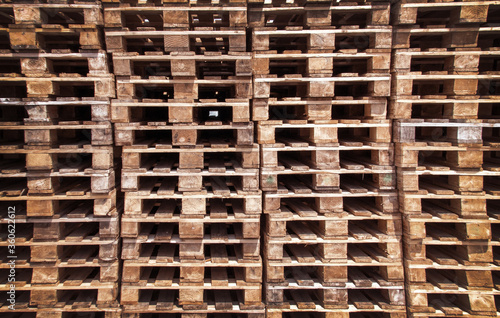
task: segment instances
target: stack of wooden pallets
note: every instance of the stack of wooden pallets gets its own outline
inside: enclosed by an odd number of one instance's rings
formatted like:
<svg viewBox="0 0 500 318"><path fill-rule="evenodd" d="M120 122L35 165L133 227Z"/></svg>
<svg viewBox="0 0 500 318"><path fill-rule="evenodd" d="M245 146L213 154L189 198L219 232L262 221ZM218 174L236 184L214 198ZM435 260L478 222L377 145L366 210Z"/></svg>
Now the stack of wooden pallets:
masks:
<svg viewBox="0 0 500 318"><path fill-rule="evenodd" d="M109 71L102 41L102 15L100 5L92 2L68 3L64 1L58 4L46 3L1 4L0 8L4 25L0 59L2 67L0 98L1 117L1 176L2 254L14 258L2 258L1 271L5 274L2 287L2 315L9 311L6 292L11 286L6 280L9 269L15 278L16 313L32 312L37 317L60 317L78 314L96 314L106 317L120 317L120 308L117 300L119 264L118 259L119 221L117 211L109 98L115 95L113 75ZM8 232L15 235L15 248L9 246ZM9 221L15 218L15 226ZM15 266L8 262L13 259Z"/></svg>
<svg viewBox="0 0 500 318"><path fill-rule="evenodd" d="M393 18L394 29L392 70L393 74L393 88L390 115L394 120L394 139L396 143L396 161L401 210L404 215L405 237L405 268L407 283L407 298L411 317L497 316L496 255L498 220L498 118L497 114L500 74L498 64L500 56L498 49L500 6L494 1L432 3L425 1L401 1L394 5Z"/></svg>
<svg viewBox="0 0 500 318"><path fill-rule="evenodd" d="M253 141L253 124L250 120L250 104L252 81L251 54L246 52L246 4L238 2L149 2L145 5L133 1L129 3L105 3L104 11L107 47L112 56L117 85L117 99L112 101L112 116L115 127L116 144L122 146L121 188L125 192L121 234L123 239L122 257L124 261L121 292L121 302L124 307L124 317L148 317L155 313L177 314L183 317L227 317L237 314L252 318L265 316L262 298L262 263L260 255L260 222L262 199L259 187L259 148Z"/></svg>
<svg viewBox="0 0 500 318"><path fill-rule="evenodd" d="M130 318L180 317L185 318L317 318L494 317L499 316L500 224L500 132L500 2L496 0L467 1L441 0L100 0L0 0L0 252L5 256L0 263L0 316L10 318L67 318L71 317ZM10 277L15 277L15 312L9 308L12 291Z"/></svg>
<svg viewBox="0 0 500 318"><path fill-rule="evenodd" d="M386 118L387 99L390 93L390 52L391 46L390 5L384 2L355 2L345 6L329 2L271 2L249 3L248 18L252 33L252 48L254 60L254 83L253 118L257 123L257 137L261 147L261 188L264 192L265 227L263 233L265 272L264 278L268 317L354 317L358 315L401 317L405 315L401 238L401 219L398 214L390 123Z"/></svg>

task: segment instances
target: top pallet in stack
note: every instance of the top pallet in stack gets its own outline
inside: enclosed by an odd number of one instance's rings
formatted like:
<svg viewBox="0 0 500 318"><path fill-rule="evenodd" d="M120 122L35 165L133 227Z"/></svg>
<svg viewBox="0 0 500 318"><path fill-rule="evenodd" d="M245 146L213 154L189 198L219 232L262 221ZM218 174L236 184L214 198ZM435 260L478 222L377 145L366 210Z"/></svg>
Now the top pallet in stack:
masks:
<svg viewBox="0 0 500 318"><path fill-rule="evenodd" d="M498 220L497 206L498 168L497 117L495 109L498 105L497 83L500 78L498 63L499 5L494 1L448 2L436 3L424 1L400 1L394 5L393 91L389 113L394 120L394 132L401 210L404 214L407 288L411 317L453 316L469 314L475 316L498 316L496 289L494 285L497 267L495 250L497 243L496 232Z"/></svg>
<svg viewBox="0 0 500 318"><path fill-rule="evenodd" d="M264 311L261 296L262 264L260 256L260 217L262 206L258 180L259 152L253 141L253 125L250 121L251 75L251 56L246 51L246 2L137 2L119 4L104 3L107 50L112 53L114 70L117 77L117 99L112 101L112 116L116 130L116 143L123 146L122 189L125 193L125 205L122 226L124 270L121 299L126 317L145 317L156 312L201 317L213 314L222 317L238 313L250 318L263 317Z"/></svg>
<svg viewBox="0 0 500 318"><path fill-rule="evenodd" d="M355 317L357 313L378 316L401 317L405 315L401 247L401 220L398 216L389 122L386 118L387 99L390 93L390 65L391 29L389 25L390 5L384 2L279 2L271 1L266 3L252 2L248 8L249 25L252 29L252 47L254 63L254 79L253 120L258 121L257 136L261 149L261 187L264 192L264 211L267 215L264 242L266 296L268 317L295 317L313 313L319 317Z"/></svg>
<svg viewBox="0 0 500 318"><path fill-rule="evenodd" d="M40 316L60 317L69 312L98 312L107 317L116 317L120 312L117 302L119 265L117 257L119 219L117 215L109 100L114 94L114 78L109 72L106 55L101 40L102 14L98 3L81 3L77 4L18 3L1 5L2 18L7 27L2 29L3 40L0 55L3 72L0 77L2 84L0 105L2 116L2 144L0 151L2 158L2 213L15 210L16 224L16 281L17 311L22 312L35 312ZM2 217L2 227L7 234L7 216ZM7 240L2 239L2 250L7 254ZM8 271L9 263L2 263L2 272ZM2 285L2 292L6 293L9 285ZM5 304L1 311L9 311Z"/></svg>

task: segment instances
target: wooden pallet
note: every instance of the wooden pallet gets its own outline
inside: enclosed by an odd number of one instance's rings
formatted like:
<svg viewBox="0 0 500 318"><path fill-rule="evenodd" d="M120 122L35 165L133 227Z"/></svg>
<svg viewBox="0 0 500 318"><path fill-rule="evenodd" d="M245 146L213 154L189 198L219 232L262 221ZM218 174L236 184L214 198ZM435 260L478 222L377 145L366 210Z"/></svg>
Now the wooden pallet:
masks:
<svg viewBox="0 0 500 318"><path fill-rule="evenodd" d="M162 119L171 123L187 123L209 121L227 121L237 123L250 122L250 103L249 99L243 98L228 98L221 101L214 99L202 99L198 100L182 99L171 99L166 101L161 99L136 99L112 100L111 107L112 117L112 121L116 123L127 123Z"/></svg>
<svg viewBox="0 0 500 318"><path fill-rule="evenodd" d="M62 49L65 50L69 49L73 52L78 52L78 50L99 50L104 48L104 44L102 40L102 32L94 25L89 24L79 25L50 25L39 27L34 26L36 25L9 24L9 28L2 29L0 33L4 36L9 36L11 49L17 51L32 50L49 51Z"/></svg>
<svg viewBox="0 0 500 318"><path fill-rule="evenodd" d="M59 240L51 242L40 242L30 238L19 237L20 242L16 243L17 246L25 246L29 248L31 253L30 262L37 263L52 263L65 258L76 253L79 255L98 255L99 259L105 261L113 261L117 259L118 246L119 242L116 238L100 238L99 235L81 235L75 232L73 236L69 236ZM0 242L0 246L7 246L8 242L4 241Z"/></svg>
<svg viewBox="0 0 500 318"><path fill-rule="evenodd" d="M39 26L44 25L103 25L103 19L100 5L94 2L89 1L85 4L80 2L75 4L69 3L34 3L29 5L25 3L21 4L11 4L14 13L15 23L23 25L35 25Z"/></svg>
<svg viewBox="0 0 500 318"><path fill-rule="evenodd" d="M375 305L385 311L404 311L405 307L405 302L404 289L401 287L386 289L336 288L324 288L320 285L300 289L290 288L285 289L281 286L274 286L268 283L266 287L266 297L268 310L273 308L292 311L294 309L309 311L318 307L332 310L346 310L350 309L359 310L375 310Z"/></svg>
<svg viewBox="0 0 500 318"><path fill-rule="evenodd" d="M166 260L173 259L176 253L181 261L193 261L206 260L208 253L213 254L218 253L218 255L224 256L224 249L236 250L238 255L244 260L254 261L260 258L260 244L259 239L243 239L239 233L235 234L228 234L226 228L212 226L213 233L205 235L204 239L180 239L178 235L160 236L165 233L157 233L157 235L151 235L144 239L123 239L122 254L121 258L124 260L143 260L147 261L152 255L159 259Z"/></svg>
<svg viewBox="0 0 500 318"><path fill-rule="evenodd" d="M87 96L101 98L115 97L114 79L112 75L104 76L81 76L80 74L68 73L62 73L57 77L32 77L10 76L4 76L0 77L0 81L6 89L2 92L1 97L47 97L66 96L70 97L79 96Z"/></svg>
<svg viewBox="0 0 500 318"><path fill-rule="evenodd" d="M299 50L304 53L333 53L336 49L345 50L350 50L350 52L361 52L370 49L390 49L392 41L392 26L368 26L364 28L352 28L347 26L336 29L330 28L326 29L319 27L309 29L305 29L300 26L291 26L283 30L278 30L277 27L256 27L252 29L252 51L263 51L276 50L280 51L291 50ZM296 38L301 38L295 42Z"/></svg>
<svg viewBox="0 0 500 318"><path fill-rule="evenodd" d="M386 98L380 97L363 97L341 96L336 96L332 98L312 98L292 97L276 98L278 97L266 98L254 98L252 101L252 120L260 121L290 119L309 120L313 121L320 120L333 120L337 118L356 119L386 119L387 107L387 102Z"/></svg>
<svg viewBox="0 0 500 318"><path fill-rule="evenodd" d="M490 10L494 12L498 11L498 4L494 1L469 1L465 3L450 1L443 3L434 3L430 1L412 2L414 1L400 1L394 4L392 13L393 23L397 25L402 24L414 24L425 25L431 22L435 24L443 24L448 23L452 24L469 23L483 23L487 22L488 15Z"/></svg>
<svg viewBox="0 0 500 318"><path fill-rule="evenodd" d="M447 142L441 143L437 141L406 143L400 143L395 146L395 166L405 168L416 168L420 170L435 170L440 169L444 170L471 169L478 169L482 167L483 163L483 148L475 146L470 147L464 146L454 146Z"/></svg>
<svg viewBox="0 0 500 318"><path fill-rule="evenodd" d="M209 183L214 187L221 188L221 190L227 192L227 183L232 184L246 192L259 192L259 180L258 171L253 169L246 169L240 172L229 169L224 172L211 172L208 170L203 170L199 172L195 169L194 171L173 171L166 173L149 171L145 173L136 172L122 171L121 187L123 191L139 191L152 192L159 184L168 187L166 190L173 193L177 191L182 192L198 192L206 190L203 185Z"/></svg>
<svg viewBox="0 0 500 318"><path fill-rule="evenodd" d="M405 193L400 193L399 199L401 211L406 214L411 215L421 215L427 208L425 204L430 203L431 210L435 206L440 207L439 212L458 215L459 217L473 219L488 219L486 203L487 199L496 199L497 196L488 195L462 194L437 194L431 193L407 192ZM421 202L425 200L423 205Z"/></svg>
<svg viewBox="0 0 500 318"><path fill-rule="evenodd" d="M235 171L243 169L255 169L259 168L259 156L260 154L258 145L246 146L238 146L227 143L216 143L218 140L212 140L212 143L208 140L193 147L184 147L176 148L160 147L156 148L154 145L134 146L124 146L122 149L122 167L126 169L145 172L149 170L168 172L185 169L208 169L211 171L224 171L232 167Z"/></svg>
<svg viewBox="0 0 500 318"><path fill-rule="evenodd" d="M306 186L298 187L288 187L285 185L280 187L276 193L268 192L264 194L263 209L265 213L272 213L282 211L284 205L290 206L286 201L294 201L294 199L299 199L305 201L307 206L314 211L321 214L326 213L341 213L345 211L362 215L393 213L398 212L398 201L396 193L390 191L370 192L366 193L336 192L329 191L324 192L314 191Z"/></svg>
<svg viewBox="0 0 500 318"><path fill-rule="evenodd" d="M351 240L365 239L370 240L380 239L381 241L396 236L402 236L401 225L401 220L395 216L388 215L380 218L364 218L347 215L343 215L339 217L327 216L320 216L314 213L309 216L297 214L292 214L292 212L277 213L267 214L265 219L266 233L272 240L281 241L295 241L299 240L312 241L316 240L320 242L324 240L335 239L340 240L344 239Z"/></svg>
<svg viewBox="0 0 500 318"><path fill-rule="evenodd" d="M492 111L499 99L494 95L487 95L481 97L477 95L448 96L444 95L408 95L406 96L391 97L389 104L389 117L394 119L401 118L432 118L455 119L497 118Z"/></svg>
<svg viewBox="0 0 500 318"><path fill-rule="evenodd" d="M132 3L130 7L112 6L108 6L104 3L105 28L126 28L139 31L149 27L158 30L176 28L187 30L193 30L199 27L213 26L218 27L247 27L247 8L244 2L236 2L222 1L217 4L202 3L198 4L196 2L182 3L182 1L173 1L162 6L154 3L144 6L142 4ZM139 14L148 20L148 22L142 21L137 18ZM190 19L190 15L196 17L196 19Z"/></svg>
<svg viewBox="0 0 500 318"><path fill-rule="evenodd" d="M436 48L456 48L495 47L493 39L500 31L500 27L494 26L480 26L476 24L455 26L448 27L444 25L421 27L417 25L395 27L392 42L392 49L417 48L423 49ZM479 38L478 35L485 36Z"/></svg>
<svg viewBox="0 0 500 318"><path fill-rule="evenodd" d="M215 303L212 304L208 305L206 310L187 310L181 309L177 307L171 311L167 311L170 314L168 315L176 318L191 317L194 315L201 318L211 318L215 317L228 318L265 318L266 316L264 309L261 310L243 311L240 309L238 304L234 303L234 307L238 309L226 310L222 310L218 311L215 307ZM123 313L122 316L124 318L154 318L161 314L155 314L156 310L152 309L145 312L129 313ZM157 307L155 306L150 306L150 308ZM157 311L162 312L166 311L159 310Z"/></svg>
<svg viewBox="0 0 500 318"><path fill-rule="evenodd" d="M164 189L160 187L155 191L146 193L136 192L129 192L125 193L124 207L124 216L128 216L134 218L140 217L144 221L154 222L166 219L170 219L190 217L202 218L207 217L215 219L224 219L243 216L253 217L260 214L262 210L262 194L259 192L250 193L245 191L240 191L227 183L227 191L223 192L217 191L212 191L210 183L205 185L206 192L198 193L184 193L174 192L168 193L163 191Z"/></svg>
<svg viewBox="0 0 500 318"><path fill-rule="evenodd" d="M219 52L211 52L207 51L200 55L195 54L195 52L172 52L169 54L159 51L147 51L142 54L135 52L116 52L112 54L114 70L115 76L140 76L142 79L152 75L161 75L169 77L198 76L200 80L207 76L221 76L225 78L232 76L251 76L253 59L250 53L244 52L228 52L226 55Z"/></svg>
<svg viewBox="0 0 500 318"><path fill-rule="evenodd" d="M41 170L51 170L52 175L59 175L63 176L66 174L84 173L90 175L98 171L107 170L112 168L114 164L113 155L113 148L108 146L92 146L89 144L77 144L77 145L58 148L57 147L30 147L28 146L24 149L15 149L16 146L11 147L7 146L0 147L0 156L2 159L0 166L0 172L4 175L15 175L19 176L27 171L34 172Z"/></svg>
<svg viewBox="0 0 500 318"><path fill-rule="evenodd" d="M29 296L27 292L22 292L16 300L16 310L14 314L8 306L10 302L4 302L0 308L3 317L12 318L16 318L22 315L27 318L63 318L69 315L94 315L94 317L107 318L118 318L123 317L121 313L122 309L117 305L115 307L105 308L98 306L94 301L83 298L76 298L63 301L65 302L60 302L58 308L47 308L29 307Z"/></svg>
<svg viewBox="0 0 500 318"><path fill-rule="evenodd" d="M331 98L337 95L345 96L368 97L385 97L390 95L390 78L389 74L377 73L370 74L346 73L342 73L335 76L305 77L301 75L287 74L282 77L261 75L255 75L253 81L253 94L254 98L268 98L278 96L282 98L300 96L315 98Z"/></svg>
<svg viewBox="0 0 500 318"><path fill-rule="evenodd" d="M406 318L406 312L403 310L390 311L389 309L381 308L378 304L374 304L374 310L356 308L352 303L347 310L334 310L322 308L318 303L317 308L313 310L300 309L295 305L291 305L289 309L267 309L266 312L268 318L294 318L302 317L305 313L308 317L319 318L342 318L357 317L364 314L365 317L384 318Z"/></svg>
<svg viewBox="0 0 500 318"><path fill-rule="evenodd" d="M261 166L263 170L269 170L273 169L279 171L290 169L294 171L306 171L311 169L349 171L356 174L356 171L385 170L389 173L393 164L393 147L389 143L345 141L329 146L320 144L316 145L312 142L301 138L287 137L276 137L278 143L261 145Z"/></svg>
<svg viewBox="0 0 500 318"><path fill-rule="evenodd" d="M20 53L16 52L8 53L0 53L0 64L7 66L1 72L7 76L14 74L31 77L40 77L57 76L60 74L78 74L81 76L104 76L109 75L109 71L107 57L105 51L101 50L97 50L89 52L86 51L77 53L65 52L65 50L60 50L60 52L46 53Z"/></svg>
<svg viewBox="0 0 500 318"><path fill-rule="evenodd" d="M278 54L278 50L264 51L256 51L253 57L253 74L269 77L276 77L280 78L289 76L302 77L336 77L346 73L352 73L361 74L365 76L375 76L389 73L391 58L389 50L381 50L383 49L366 52L354 53L345 52L333 53L303 53L299 50L288 50Z"/></svg>
<svg viewBox="0 0 500 318"><path fill-rule="evenodd" d="M149 78L141 78L138 76L132 76L125 78L117 77L116 82L116 90L118 99L134 99L138 98L143 100L152 99L160 100L169 99L183 99L187 102L202 99L219 99L218 91L221 91L220 95L226 98L244 99L248 99L252 97L252 78L249 76L230 76L227 78L221 78L221 76L207 77L201 79L196 77L180 77L168 78L165 76L149 76Z"/></svg>
<svg viewBox="0 0 500 318"><path fill-rule="evenodd" d="M21 242L56 242L62 240L79 242L90 236L94 235L96 240L105 240L119 237L119 221L117 217L111 218L81 218L74 220L66 218L61 219L41 218L16 221L19 229L16 241ZM7 232L8 225L7 222L1 222L0 227ZM7 235L2 235L0 239L5 242L9 241Z"/></svg>
<svg viewBox="0 0 500 318"><path fill-rule="evenodd" d="M441 194L458 194L481 195L488 194L495 195L497 187L495 182L497 174L495 171L489 171L486 169L478 171L473 169L454 171L443 167L443 169L431 170L433 169L406 170L403 168L398 168L398 189L407 192L413 192Z"/></svg>
<svg viewBox="0 0 500 318"><path fill-rule="evenodd" d="M75 119L76 114L78 114L78 118L85 121L102 122L111 120L111 113L109 100L105 98L73 97L56 97L54 98L0 98L0 109L2 109L2 119L9 122L20 121L26 119L33 122L50 122L56 120L68 121ZM82 114L85 113L79 109L90 108L90 117L84 118L89 115ZM26 110L27 118L25 114L19 114L16 112L23 109L22 108Z"/></svg>
<svg viewBox="0 0 500 318"><path fill-rule="evenodd" d="M215 237L221 233L234 233L234 237L238 239L258 239L260 236L260 222L259 218L245 218L237 220L231 220L231 222L214 219L207 220L198 218L189 219L185 218L182 219L164 221L160 223L144 222L139 223L123 222L122 225L121 237L126 238L136 238L139 240L144 240L153 237L163 240L167 240L173 238L177 238L181 240L188 239L203 239L207 237Z"/></svg>
<svg viewBox="0 0 500 318"><path fill-rule="evenodd" d="M389 171L384 169L378 171L374 170L368 171L350 171L320 170L295 171L291 170L280 171L261 169L261 189L265 191L279 191L280 186L287 185L294 187L301 188L305 190L311 188L316 191L327 191L355 193L363 193L376 192L388 190L394 190L396 182L395 175Z"/></svg>
<svg viewBox="0 0 500 318"><path fill-rule="evenodd" d="M422 290L417 286L408 286L406 291L409 304L408 309L411 317L417 317L421 315L425 317L436 315L438 317L443 315L454 317L471 315L469 317L493 317L497 316L497 309L495 303L495 293L491 293L480 291L471 292L464 290L459 291L436 288L428 291Z"/></svg>
<svg viewBox="0 0 500 318"><path fill-rule="evenodd" d="M228 286L230 282L239 286L257 284L262 282L262 265L260 261L250 262L238 262L236 257L227 258L227 254L219 259L208 262L194 262L187 264L176 262L169 263L153 262L151 261L146 263L130 261L124 262L122 282L128 286L139 285L145 286L149 283L153 282L155 286L165 286L163 287L198 285L208 282L215 286Z"/></svg>
<svg viewBox="0 0 500 318"><path fill-rule="evenodd" d="M200 286L174 286L170 287L166 286L155 286L153 282L144 286L132 285L122 285L121 294L121 302L125 311L142 310L147 309L151 304L151 299L157 299L156 307L162 310L172 310L176 307L179 306L186 310L206 310L209 304L214 301L216 310L230 310L234 308L234 302L238 302L240 308L244 309L258 310L263 308L262 302L262 288L260 284L249 284L246 286L239 286L234 282L230 281L227 286L219 286L210 282Z"/></svg>
<svg viewBox="0 0 500 318"><path fill-rule="evenodd" d="M89 143L98 146L104 146L113 144L113 139L111 123L106 121L100 122L64 121L48 122L34 122L26 121L24 122L5 122L0 125L0 130L9 131L9 133L4 133L3 139L6 141L8 148L19 149L22 143L31 146L54 146L59 145L59 148L73 149L81 147ZM16 136L19 142L17 143L13 136ZM44 149L38 147L34 149ZM9 146L14 143L14 146Z"/></svg>
<svg viewBox="0 0 500 318"><path fill-rule="evenodd" d="M16 210L21 216L24 209L27 217L61 217L66 215L69 217L86 217L87 215L100 216L112 216L117 214L116 205L116 189L104 194L86 192L82 193L72 193L75 195L67 195L66 191L57 192L51 195L27 195L28 189L25 181L19 181L14 178L9 185L3 185L0 200L5 208L9 205L16 206Z"/></svg>
<svg viewBox="0 0 500 318"><path fill-rule="evenodd" d="M292 143L292 139L306 141L315 145L334 146L340 143L343 145L349 145L349 142L355 142L354 146L361 146L363 142L382 143L386 143L391 141L390 127L391 123L386 120L330 120L310 122L303 120L276 120L272 121L262 121L257 124L257 140L259 144L274 144L281 138L287 139Z"/></svg>
<svg viewBox="0 0 500 318"><path fill-rule="evenodd" d="M245 146L249 146L254 144L253 137L253 123L230 123L212 122L167 125L166 122L152 122L144 123L117 123L114 125L115 131L115 145L120 146L126 146L143 144L148 145L155 144L157 148L164 145L171 146L194 146L198 144L200 139L219 139L224 143L228 143Z"/></svg>
<svg viewBox="0 0 500 318"><path fill-rule="evenodd" d="M293 1L289 2L290 6L286 6L278 1L273 1L253 0L248 2L253 5L248 7L248 18L250 27L269 27L273 26L280 27L296 26L313 27L322 27L333 26L339 28L343 26L357 26L366 24L371 25L389 25L390 7L388 3L384 2L371 1L353 2L348 6L339 5L339 3L328 1L310 3L306 1ZM350 15L355 16L350 18L345 18Z"/></svg>
<svg viewBox="0 0 500 318"><path fill-rule="evenodd" d="M418 142L433 142L444 146L449 145L467 145L476 144L480 145L484 142L490 141L496 144L495 140L496 138L494 131L496 127L500 125L496 120L460 119L461 120L451 119L404 119L393 121L393 138L395 142L407 143Z"/></svg>
<svg viewBox="0 0 500 318"><path fill-rule="evenodd" d="M111 53L120 52L137 52L142 53L146 50L143 44L145 39L150 39L152 43L151 47L157 48L158 50L168 52L183 52L190 51L200 54L206 51L211 51L220 49L225 55L229 52L246 52L246 31L244 27L222 27L216 30L211 29L207 30L185 30L182 28L175 28L164 30L157 30L153 27L146 27L146 30L131 31L126 28L119 30L107 30L105 33L107 52Z"/></svg>
<svg viewBox="0 0 500 318"><path fill-rule="evenodd" d="M263 235L264 239L264 258L277 262L286 262L290 254L295 256L298 259L313 263L318 259L325 263L331 262L340 265L351 260L357 262L370 264L375 259L382 262L393 262L393 265L399 265L396 263L401 263L402 255L400 238L393 236L387 236L383 238L367 237L350 236L336 238L306 239L295 234L288 233L287 237L281 238L271 237L267 235Z"/></svg>
<svg viewBox="0 0 500 318"><path fill-rule="evenodd" d="M392 91L395 96L406 95L447 95L452 96L457 95L461 96L466 95L489 95L489 87L495 83L500 79L500 75L496 71L491 72L487 71L483 73L475 72L460 72L459 74L455 71L451 74L447 71L430 71L423 74L420 72L413 72L406 74L395 74L392 83Z"/></svg>

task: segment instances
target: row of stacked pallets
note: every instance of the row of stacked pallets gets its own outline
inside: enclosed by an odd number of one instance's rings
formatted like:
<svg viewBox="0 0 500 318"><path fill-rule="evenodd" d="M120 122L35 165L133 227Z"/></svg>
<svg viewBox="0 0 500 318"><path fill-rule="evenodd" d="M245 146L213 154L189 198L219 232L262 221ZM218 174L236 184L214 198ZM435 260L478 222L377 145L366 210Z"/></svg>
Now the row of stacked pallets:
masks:
<svg viewBox="0 0 500 318"><path fill-rule="evenodd" d="M435 3L424 1L401 0L394 6L393 19L392 95L389 115L393 122L400 209L403 216L406 286L406 293L410 317L455 317L459 316L482 317L498 316L499 307L498 288L498 226L499 221L498 134L498 119L500 67L500 10L499 3L494 1L454 2Z"/></svg>
<svg viewBox="0 0 500 318"><path fill-rule="evenodd" d="M271 1L249 5L248 14L254 65L253 119L256 123L258 142L261 148L261 186L263 197L265 227L263 231L264 285L268 317L323 317L327 318L370 317L405 317L404 279L401 243L401 219L398 209L390 122L385 115L390 94L390 72L391 48L390 3L373 1L344 4L328 2L287 2Z"/></svg>
<svg viewBox="0 0 500 318"><path fill-rule="evenodd" d="M0 264L2 305L0 316L33 318L100 317L106 318L213 317L229 318L496 317L500 311L498 282L499 258L499 153L500 2L495 0L468 1L388 0L321 1L289 0L69 0L3 1L0 5L0 145L1 252L6 256ZM16 312L9 309L12 292L9 273L15 276Z"/></svg>
<svg viewBox="0 0 500 318"><path fill-rule="evenodd" d="M254 142L254 131L250 116L252 77L251 53L246 50L247 3L236 1L216 3L179 1L159 3L104 3L105 37L108 51L112 57L118 97L110 102L115 130L115 144L122 147L121 189L124 193L124 210L121 224L123 271L121 289L123 317L149 317L155 314L167 314L185 317L240 317L256 318L265 316L262 294L262 260L260 254L260 220L262 209L262 198L259 186L259 147Z"/></svg>
<svg viewBox="0 0 500 318"><path fill-rule="evenodd" d="M119 294L119 210L115 180L114 154L110 106L110 98L115 97L114 76L110 71L102 37L103 17L100 4L90 1L80 1L74 4L58 3L0 3L1 27L0 61L1 67L0 81L1 141L0 147L1 165L1 246L2 260L0 267L2 275L0 315L8 317L38 317L99 316L109 318L120 317Z"/></svg>

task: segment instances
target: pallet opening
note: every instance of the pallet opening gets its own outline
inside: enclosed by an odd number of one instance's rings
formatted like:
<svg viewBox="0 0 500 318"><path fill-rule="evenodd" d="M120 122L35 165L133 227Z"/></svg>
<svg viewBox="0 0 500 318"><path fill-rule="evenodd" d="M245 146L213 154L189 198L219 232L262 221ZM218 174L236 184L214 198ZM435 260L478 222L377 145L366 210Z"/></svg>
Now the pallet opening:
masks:
<svg viewBox="0 0 500 318"><path fill-rule="evenodd" d="M40 48L47 51L58 50L63 50L78 53L80 48L80 35L77 33L73 34L59 34L55 35L43 34L36 34L40 39Z"/></svg>
<svg viewBox="0 0 500 318"><path fill-rule="evenodd" d="M40 8L42 19L42 24L55 24L62 25L66 27L76 24L85 24L84 13L83 9L55 8L54 9L48 8Z"/></svg>
<svg viewBox="0 0 500 318"><path fill-rule="evenodd" d="M28 117L27 111L26 111L24 107L18 107L10 105L6 105L0 104L0 122L3 121L11 122L14 121L22 121ZM3 90L3 85L2 88Z"/></svg>
<svg viewBox="0 0 500 318"><path fill-rule="evenodd" d="M20 59L0 59L0 69L3 74L15 73L16 74L21 74L21 63Z"/></svg>
<svg viewBox="0 0 500 318"><path fill-rule="evenodd" d="M133 75L139 76L143 79L146 79L152 76L164 76L168 78L172 78L171 65L170 61L156 61L152 62L144 61L135 61L133 64Z"/></svg>
<svg viewBox="0 0 500 318"><path fill-rule="evenodd" d="M142 38L132 39L130 38L126 39L126 52L137 52L141 55L143 55L147 52L161 52L165 51L165 46L163 38L149 38Z"/></svg>
<svg viewBox="0 0 500 318"><path fill-rule="evenodd" d="M301 36L297 35L287 37L285 36L281 37L269 35L269 50L273 51L275 50L279 53L283 53L287 50L298 50L302 52L302 53L306 53L308 49L308 36L306 35Z"/></svg>
<svg viewBox="0 0 500 318"><path fill-rule="evenodd" d="M127 28L131 31L140 31L144 28L153 28L156 30L163 30L164 25L162 11L150 12L145 11L135 12L126 12L122 11L122 27Z"/></svg>
<svg viewBox="0 0 500 318"><path fill-rule="evenodd" d="M189 15L190 27L194 28L197 27L210 27L216 30L222 27L230 27L229 12L208 12L198 11L196 12L190 12Z"/></svg>
<svg viewBox="0 0 500 318"><path fill-rule="evenodd" d="M173 84L168 85L160 84L155 84L151 85L134 85L135 93L135 97L142 99L159 99L164 101L168 101L170 99L174 98L174 91Z"/></svg>
<svg viewBox="0 0 500 318"><path fill-rule="evenodd" d="M27 92L26 83L24 82L18 81L20 82L8 82L2 83L2 88L0 91L0 98L23 98L27 97Z"/></svg>
<svg viewBox="0 0 500 318"><path fill-rule="evenodd" d="M89 63L86 59L78 60L71 60L57 59L51 61L51 68L50 72L56 74L67 73L78 74L82 76L86 76L90 73L88 63Z"/></svg>
<svg viewBox="0 0 500 318"><path fill-rule="evenodd" d="M228 54L230 48L229 41L229 37L220 36L222 37L189 37L189 51L194 51L198 55L202 55L206 52L219 52L223 54Z"/></svg>
<svg viewBox="0 0 500 318"><path fill-rule="evenodd" d="M236 70L235 66L236 62L232 61L196 61L196 74L198 79L203 79L206 77L215 76L220 77L223 79L228 79L228 77L236 75Z"/></svg>
<svg viewBox="0 0 500 318"><path fill-rule="evenodd" d="M356 49L360 52L364 51L369 48L370 48L371 44L370 36L366 35L361 35L351 34L349 35L339 34L335 36L335 49L338 50Z"/></svg>

